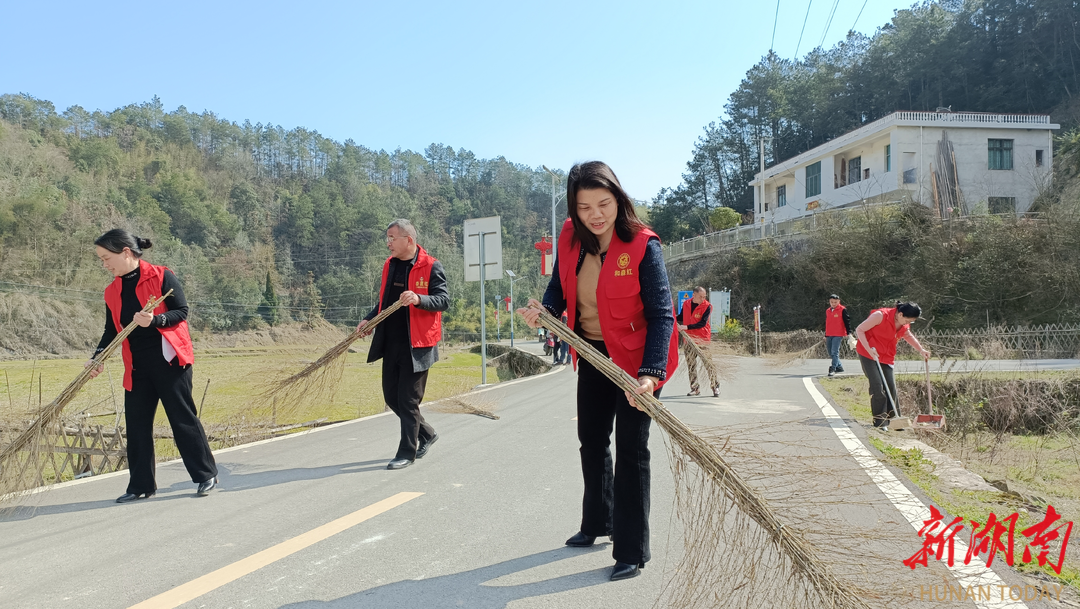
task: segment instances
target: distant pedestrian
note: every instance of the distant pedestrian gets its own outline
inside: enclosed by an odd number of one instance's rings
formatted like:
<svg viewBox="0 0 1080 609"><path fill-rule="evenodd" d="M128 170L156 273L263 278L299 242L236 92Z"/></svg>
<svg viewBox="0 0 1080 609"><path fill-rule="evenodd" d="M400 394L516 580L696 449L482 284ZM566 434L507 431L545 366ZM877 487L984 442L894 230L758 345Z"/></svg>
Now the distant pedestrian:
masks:
<svg viewBox="0 0 1080 609"><path fill-rule="evenodd" d="M888 424L894 409L885 390L885 383L895 400L894 366L897 342L902 338L923 355L924 359L929 359L931 353L922 346L908 327L922 315L918 304L909 302L897 302L896 307L875 309L855 330L858 341L857 349L864 374L869 379L873 425L888 432Z"/></svg>
<svg viewBox="0 0 1080 609"><path fill-rule="evenodd" d="M558 359L558 364L570 364L570 359L569 351L570 345L564 339L560 344ZM562 324L567 324L568 317L566 311L564 311L561 317Z"/></svg>
<svg viewBox="0 0 1080 609"><path fill-rule="evenodd" d="M841 303L839 295L833 294L829 298L829 307L826 312L826 325L825 340L827 349L831 359L828 376L832 376L837 373L843 373L844 370L839 358L839 349L844 338L853 334L851 326L851 315Z"/></svg>
<svg viewBox="0 0 1080 609"><path fill-rule="evenodd" d="M553 341L552 354L553 358L552 362L554 366L562 363L560 359L561 347L563 342L558 335L552 334Z"/></svg>
<svg viewBox="0 0 1080 609"><path fill-rule="evenodd" d="M708 356L711 339L711 329L710 322L712 307L706 298L707 293L704 287L694 287L693 297L683 303L682 309L676 316L676 321L680 329L684 330L698 348ZM700 388L697 375L698 357L693 345L683 344L683 354L686 361L691 391L686 395L693 396L700 395ZM720 384L715 367L706 362L701 362L704 366L709 377L713 397L719 397Z"/></svg>

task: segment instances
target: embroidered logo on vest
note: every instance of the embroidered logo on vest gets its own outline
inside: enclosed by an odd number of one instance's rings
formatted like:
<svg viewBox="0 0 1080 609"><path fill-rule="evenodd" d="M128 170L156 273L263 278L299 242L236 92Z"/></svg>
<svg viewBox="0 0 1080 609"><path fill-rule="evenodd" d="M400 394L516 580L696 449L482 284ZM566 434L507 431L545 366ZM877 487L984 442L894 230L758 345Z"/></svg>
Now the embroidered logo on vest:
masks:
<svg viewBox="0 0 1080 609"><path fill-rule="evenodd" d="M429 284L423 277L420 277L416 283L416 287L419 289L427 289Z"/></svg>
<svg viewBox="0 0 1080 609"><path fill-rule="evenodd" d="M618 258L617 262L619 269L624 269L628 267L630 263L630 258L629 254L624 252Z"/></svg>

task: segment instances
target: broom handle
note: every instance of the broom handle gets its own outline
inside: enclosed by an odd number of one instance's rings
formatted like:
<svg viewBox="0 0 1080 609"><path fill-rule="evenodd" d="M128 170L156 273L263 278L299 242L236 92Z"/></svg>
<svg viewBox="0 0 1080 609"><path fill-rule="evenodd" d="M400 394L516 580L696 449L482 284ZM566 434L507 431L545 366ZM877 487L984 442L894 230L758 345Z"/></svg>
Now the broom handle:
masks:
<svg viewBox="0 0 1080 609"><path fill-rule="evenodd" d="M879 360L875 360L880 374L883 386L892 406L895 417L900 419L900 415L898 411L898 405L895 400L889 387L887 380L884 375L882 366Z"/></svg>
<svg viewBox="0 0 1080 609"><path fill-rule="evenodd" d="M376 326L402 307L403 305L402 301L398 300L381 311L365 325L361 329L355 330L350 338L354 340L361 338L373 332Z"/></svg>
<svg viewBox="0 0 1080 609"><path fill-rule="evenodd" d="M584 358L620 388L630 393L642 410L652 418L656 418L657 411L663 408L662 403L650 393L638 394L634 393L640 386L638 380L620 368L611 360L579 337L566 325L545 310L540 310L538 321L542 326L561 337L565 336L567 342L573 346L580 356Z"/></svg>
<svg viewBox="0 0 1080 609"><path fill-rule="evenodd" d="M91 359L92 364L84 367L83 371L47 406L41 409L36 420L19 437L0 452L0 464L29 443L40 428L44 426L43 419L48 418L50 423L74 396L91 378L92 371L101 366L119 347L123 342L139 325L133 320L100 352ZM167 293L157 298L150 299L143 308L142 312L150 313L174 291L170 289Z"/></svg>
<svg viewBox="0 0 1080 609"><path fill-rule="evenodd" d="M684 342L690 344L697 355L704 360L705 356L703 351L696 343L690 335L684 330L680 328L678 331L680 336L683 338Z"/></svg>
<svg viewBox="0 0 1080 609"><path fill-rule="evenodd" d="M929 414L933 415L932 399L931 386L929 366L928 358L924 358L925 366L926 378L926 382L928 398L928 404Z"/></svg>
<svg viewBox="0 0 1080 609"><path fill-rule="evenodd" d="M108 346L91 359L99 365L101 365L139 325L133 320L112 340ZM143 308L141 312L150 313L155 309L168 297L174 292L171 288L169 291L158 298L151 298Z"/></svg>

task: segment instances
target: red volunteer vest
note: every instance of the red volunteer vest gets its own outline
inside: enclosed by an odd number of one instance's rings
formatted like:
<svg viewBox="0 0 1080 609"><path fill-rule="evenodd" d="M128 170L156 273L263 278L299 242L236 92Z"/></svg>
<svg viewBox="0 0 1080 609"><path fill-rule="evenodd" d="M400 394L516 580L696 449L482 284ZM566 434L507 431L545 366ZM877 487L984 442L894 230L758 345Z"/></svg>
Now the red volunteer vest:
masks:
<svg viewBox="0 0 1080 609"><path fill-rule="evenodd" d="M647 334L647 324L640 295L639 268L649 238L657 236L650 229L642 229L629 244L624 242L615 235L609 246L598 281L596 294L601 332L611 360L623 370L636 379L642 362ZM564 223L558 242L558 260L565 261L566 265L560 265L560 279L566 301L568 326L573 329L576 318L577 262L582 247L575 237L572 222L568 219ZM658 388L671 379L678 363L677 328L673 328L667 361L666 378L658 383ZM577 353L572 349L575 365Z"/></svg>
<svg viewBox="0 0 1080 609"><path fill-rule="evenodd" d="M848 335L844 324L842 315L845 308L843 305L839 305L834 309L830 308L826 310L826 337L842 337Z"/></svg>
<svg viewBox="0 0 1080 609"><path fill-rule="evenodd" d="M904 325L895 330L895 320L897 312L896 308L881 308L870 313L881 312L883 316L882 322L865 333L870 346L877 349L880 363L890 365L894 364L897 342L909 331L909 325ZM857 346L857 354L872 360L873 358L860 341Z"/></svg>
<svg viewBox="0 0 1080 609"><path fill-rule="evenodd" d="M709 308L705 306L708 301L704 301L695 308L693 306L692 298L683 302L682 316L683 324L689 326L700 322L704 313ZM702 328L693 329L687 328L686 333L699 342L711 342L711 327L708 320L705 324ZM691 309L695 309L692 313Z"/></svg>
<svg viewBox="0 0 1080 609"><path fill-rule="evenodd" d="M140 275L136 288L137 299L144 305L152 299L162 295L163 274L167 267L153 265L140 259L139 263ZM184 366L193 364L193 348L186 320L178 324L167 328L156 328L176 352L179 365ZM115 327L119 331L123 329L120 319L122 303L121 299L122 285L122 278L117 276L104 292L104 299L111 313ZM123 386L127 391L132 391L132 356L127 338L122 344L122 357L125 367ZM168 309L163 301L153 312L154 315L164 314Z"/></svg>
<svg viewBox="0 0 1080 609"><path fill-rule="evenodd" d="M416 306L408 306L410 341L411 346L415 348L430 347L435 346L441 339L441 312L423 310ZM431 266L435 259L426 253L422 247L417 246L418 252L415 263L410 271L406 288L420 295L428 295ZM388 257L384 263L380 293L379 312L383 308L382 299L386 289L388 278L388 270L392 257Z"/></svg>

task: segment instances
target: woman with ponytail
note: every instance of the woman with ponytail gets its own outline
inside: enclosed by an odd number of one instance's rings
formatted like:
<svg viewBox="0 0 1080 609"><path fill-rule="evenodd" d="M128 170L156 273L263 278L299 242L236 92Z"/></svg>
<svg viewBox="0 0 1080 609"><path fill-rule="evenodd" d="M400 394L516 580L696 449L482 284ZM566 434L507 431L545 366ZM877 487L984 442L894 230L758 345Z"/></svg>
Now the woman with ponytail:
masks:
<svg viewBox="0 0 1080 609"><path fill-rule="evenodd" d="M124 365L125 413L127 433L127 454L130 476L127 490L116 502L123 503L153 496L156 491L153 425L158 403L162 403L173 431L174 440L199 496L206 496L217 484L217 468L192 395L192 372L193 350L186 320L188 309L181 287L175 275L166 267L149 264L141 259L144 250L152 247L150 240L136 237L124 229L112 229L95 240L96 252L103 265L115 278L105 291L106 313L105 329L97 350L102 351L128 323L135 321L139 326L123 341L122 352ZM146 302L169 291L173 292L151 313L141 312ZM91 373L95 376L103 369L99 367Z"/></svg>
<svg viewBox="0 0 1080 609"><path fill-rule="evenodd" d="M887 432L893 408L887 395L896 396L896 388L894 380L894 364L897 344L900 339L904 339L926 359L930 358L930 351L924 348L911 332L909 326L921 316L921 309L918 304L910 302L897 302L895 307L880 308L872 311L869 317L857 327L855 333L858 339L857 350L864 373L869 380L873 425ZM885 391L886 382L891 393Z"/></svg>

